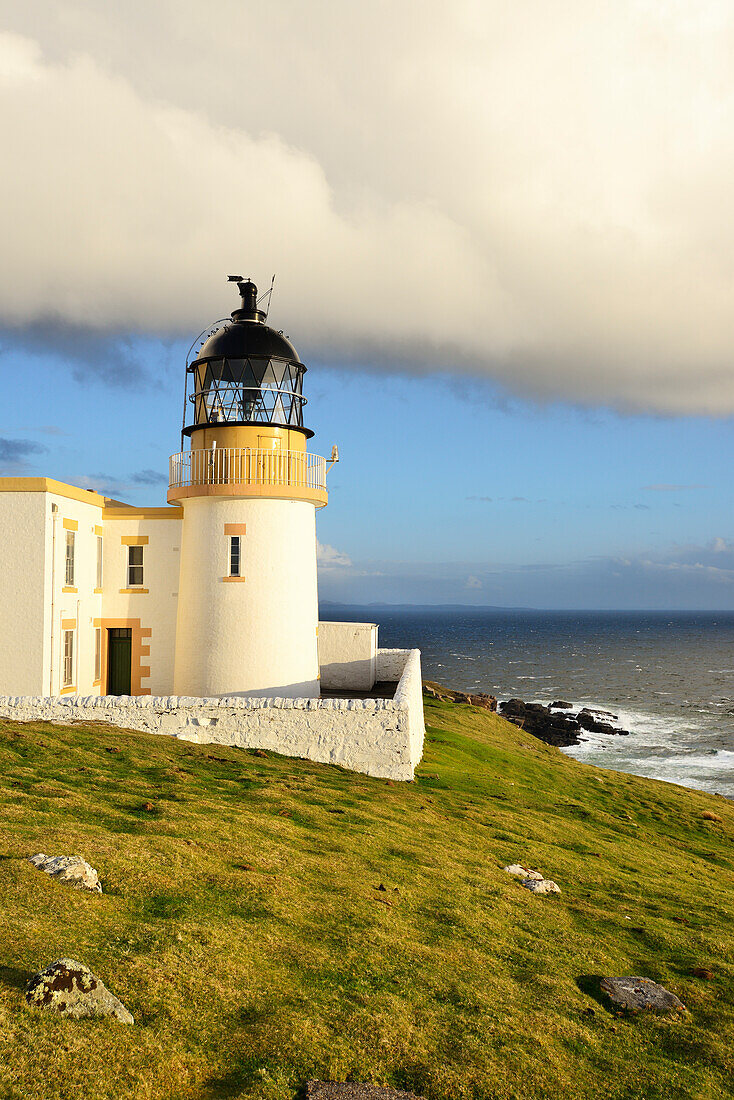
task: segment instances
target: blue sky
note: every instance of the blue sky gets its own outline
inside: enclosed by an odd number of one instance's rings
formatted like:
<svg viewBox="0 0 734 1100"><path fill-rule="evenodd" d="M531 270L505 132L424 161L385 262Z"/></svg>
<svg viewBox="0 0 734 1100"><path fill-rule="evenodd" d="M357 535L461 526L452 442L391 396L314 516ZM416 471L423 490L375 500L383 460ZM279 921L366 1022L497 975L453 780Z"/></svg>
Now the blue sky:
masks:
<svg viewBox="0 0 734 1100"><path fill-rule="evenodd" d="M336 442L342 459L329 475L330 503L318 516L322 598L350 602L460 603L552 607L733 607L731 520L734 492L729 474L734 458L732 419L630 415L515 399L487 382L457 378L448 373L414 376L356 365L344 370L310 361L305 383L307 424L316 432L310 449L327 456ZM134 504L159 505L165 501L167 457L178 448L186 343L142 340L128 341L112 382L103 362L117 363L115 349L99 346L95 362L29 351L6 336L0 362L6 399L4 472L42 475L104 490Z"/></svg>
<svg viewBox="0 0 734 1100"><path fill-rule="evenodd" d="M331 473L331 504L318 518L322 596L334 600L583 608L734 608L734 539L730 482L734 404L734 220L731 216L731 167L734 162L734 7L725 0L591 4L586 0L371 0L367 3L277 0L255 6L236 0L174 0L102 6L89 0L5 0L0 25L0 146L12 170L0 174L0 368L4 396L0 464L5 473L43 473L148 505L162 502L168 455L178 448L185 351L200 328L234 308L226 274L252 275L262 288L278 273L271 322L289 333L307 365L308 419L321 455L337 442L343 460Z"/></svg>

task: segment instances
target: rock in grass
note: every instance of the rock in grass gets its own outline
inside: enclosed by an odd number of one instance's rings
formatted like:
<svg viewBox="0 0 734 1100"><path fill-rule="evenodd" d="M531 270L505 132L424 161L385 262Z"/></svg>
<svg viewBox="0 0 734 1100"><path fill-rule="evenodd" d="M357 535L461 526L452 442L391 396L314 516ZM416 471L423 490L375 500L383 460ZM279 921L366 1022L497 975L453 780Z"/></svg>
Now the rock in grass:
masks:
<svg viewBox="0 0 734 1100"><path fill-rule="evenodd" d="M404 1091L358 1083L321 1082L312 1080L307 1083L306 1100L424 1100L415 1094Z"/></svg>
<svg viewBox="0 0 734 1100"><path fill-rule="evenodd" d="M31 1006L43 1009L51 1009L71 1018L105 1017L111 1016L126 1024L134 1024L134 1019L126 1008L85 965L70 959L59 959L31 977L26 988L25 998Z"/></svg>
<svg viewBox="0 0 734 1100"><path fill-rule="evenodd" d="M535 880L543 880L544 876L541 872L527 868L519 864L504 866L503 870L513 876L526 880L530 879Z"/></svg>
<svg viewBox="0 0 734 1100"><path fill-rule="evenodd" d="M529 890L535 894L561 893L560 887L554 881L542 878L536 879L529 878L522 882L522 886Z"/></svg>
<svg viewBox="0 0 734 1100"><path fill-rule="evenodd" d="M634 976L623 976L621 977L604 977L600 983L603 991L615 1005L629 1012L649 1011L657 1014L668 1015L686 1012L685 1007L678 997L659 984L647 978Z"/></svg>
<svg viewBox="0 0 734 1100"><path fill-rule="evenodd" d="M61 882L69 884L78 889L84 889L95 892L102 893L102 887L96 870L84 860L77 856L59 856L53 857L40 853L28 859L34 866Z"/></svg>

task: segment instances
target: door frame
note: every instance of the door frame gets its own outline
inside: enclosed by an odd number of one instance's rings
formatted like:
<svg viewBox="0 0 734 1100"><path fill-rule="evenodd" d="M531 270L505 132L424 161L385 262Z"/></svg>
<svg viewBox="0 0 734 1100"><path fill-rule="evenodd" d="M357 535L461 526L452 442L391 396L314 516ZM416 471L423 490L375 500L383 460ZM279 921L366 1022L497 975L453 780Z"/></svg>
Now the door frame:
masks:
<svg viewBox="0 0 734 1100"><path fill-rule="evenodd" d="M101 668L102 678L100 686L100 695L107 695L108 683L109 659L108 646L108 628L131 628L131 696L152 694L150 687L143 687L142 680L150 677L150 664L142 664L142 658L150 657L150 640L152 633L152 627L141 627L141 619L123 619L101 618L92 620L94 627L100 627L102 631L101 640L102 647L101 660Z"/></svg>

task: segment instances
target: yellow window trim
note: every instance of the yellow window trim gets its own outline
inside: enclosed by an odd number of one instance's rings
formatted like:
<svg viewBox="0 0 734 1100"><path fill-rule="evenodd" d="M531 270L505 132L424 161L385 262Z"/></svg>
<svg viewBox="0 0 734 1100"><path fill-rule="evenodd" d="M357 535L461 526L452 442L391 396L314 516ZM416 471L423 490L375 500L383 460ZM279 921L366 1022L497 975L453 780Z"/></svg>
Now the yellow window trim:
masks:
<svg viewBox="0 0 734 1100"><path fill-rule="evenodd" d="M72 630L76 629L77 623L77 619L61 619L61 626L62 630Z"/></svg>
<svg viewBox="0 0 734 1100"><path fill-rule="evenodd" d="M102 681L101 682L101 678L93 681L93 685L91 686L100 686Z"/></svg>
<svg viewBox="0 0 734 1100"><path fill-rule="evenodd" d="M241 524L235 523L224 523L224 531L225 535L234 536L246 536L246 524L242 523Z"/></svg>
<svg viewBox="0 0 734 1100"><path fill-rule="evenodd" d="M150 589L139 587L137 588L124 588L119 590L119 594L148 594Z"/></svg>
<svg viewBox="0 0 734 1100"><path fill-rule="evenodd" d="M96 588L93 590L94 594L102 594L104 590L102 589L104 588Z"/></svg>
<svg viewBox="0 0 734 1100"><path fill-rule="evenodd" d="M63 529L71 531L78 531L78 521L64 518L63 521Z"/></svg>
<svg viewBox="0 0 734 1100"><path fill-rule="evenodd" d="M59 693L60 695L75 694L77 691L76 686L70 686L61 688Z"/></svg>
<svg viewBox="0 0 734 1100"><path fill-rule="evenodd" d="M149 542L149 536L132 536L124 535L120 537L122 545L135 546L146 546Z"/></svg>
<svg viewBox="0 0 734 1100"><path fill-rule="evenodd" d="M243 582L247 579L243 576L226 576L222 578L222 582Z"/></svg>
<svg viewBox="0 0 734 1100"><path fill-rule="evenodd" d="M94 531L95 535L99 537L104 537L104 528L98 525L94 525Z"/></svg>
<svg viewBox="0 0 734 1100"><path fill-rule="evenodd" d="M62 593L78 593L78 588L71 586L62 586Z"/></svg>

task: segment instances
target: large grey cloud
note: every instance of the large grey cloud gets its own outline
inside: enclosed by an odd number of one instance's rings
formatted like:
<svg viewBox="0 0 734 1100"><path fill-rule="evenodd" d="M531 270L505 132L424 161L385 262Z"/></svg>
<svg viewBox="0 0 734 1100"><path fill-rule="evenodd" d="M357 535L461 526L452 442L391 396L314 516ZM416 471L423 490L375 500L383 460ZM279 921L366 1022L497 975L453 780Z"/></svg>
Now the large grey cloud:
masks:
<svg viewBox="0 0 734 1100"><path fill-rule="evenodd" d="M503 3L498 0L374 0L370 3L276 0L254 9L238 0L164 0L101 5L92 0L4 0L5 35L0 40L0 137L7 167L0 183L0 213L6 274L0 299L0 324L21 329L47 320L96 333L188 334L229 307L221 278L227 272L280 277L272 320L288 327L306 354L418 370L443 369L489 377L521 394L656 411L725 414L734 412L734 337L729 320L734 282L734 221L730 216L730 183L734 161L734 11L725 0L682 0L661 6L641 0L592 5L585 0Z"/></svg>

